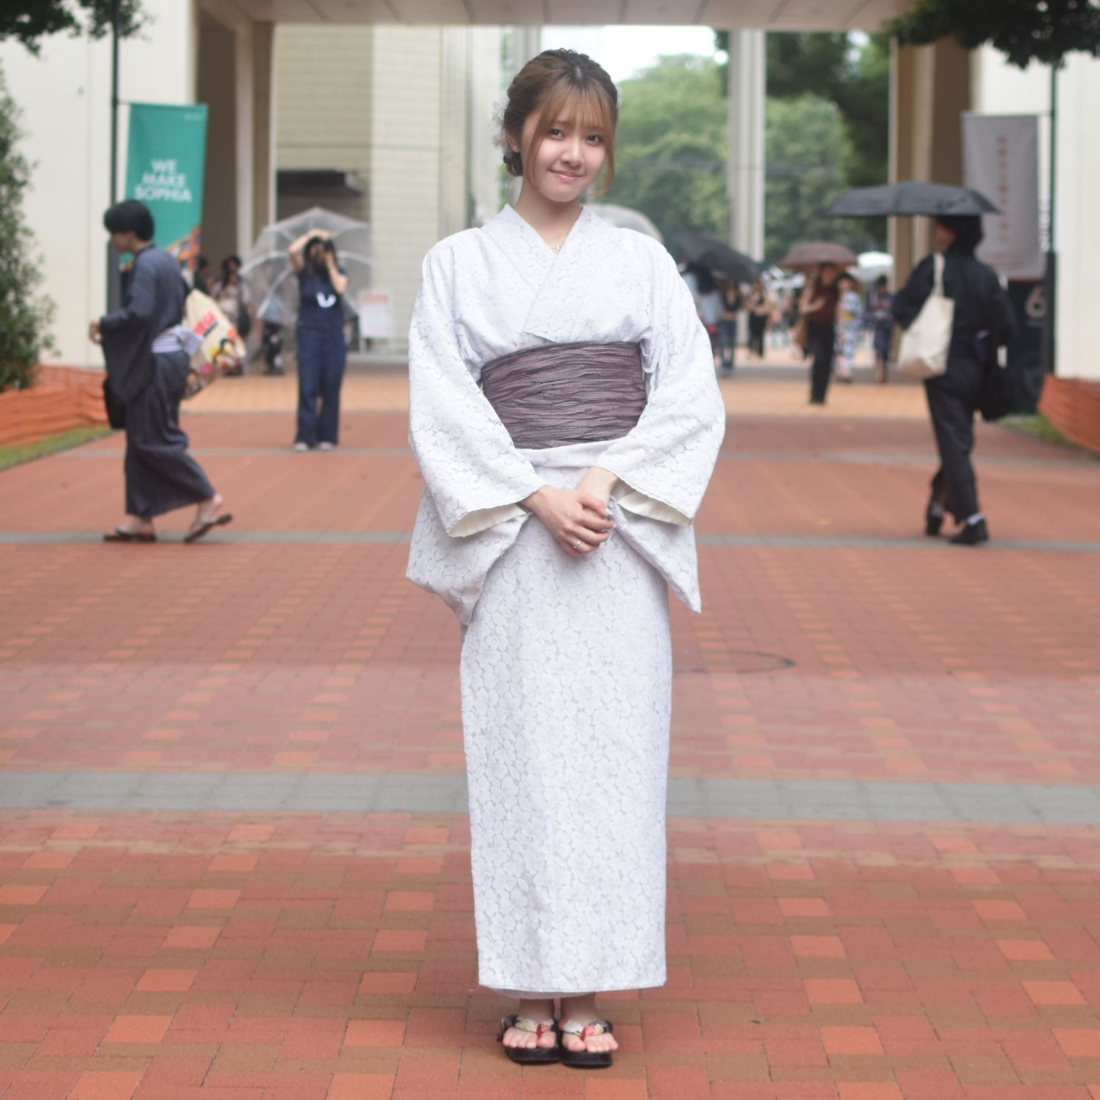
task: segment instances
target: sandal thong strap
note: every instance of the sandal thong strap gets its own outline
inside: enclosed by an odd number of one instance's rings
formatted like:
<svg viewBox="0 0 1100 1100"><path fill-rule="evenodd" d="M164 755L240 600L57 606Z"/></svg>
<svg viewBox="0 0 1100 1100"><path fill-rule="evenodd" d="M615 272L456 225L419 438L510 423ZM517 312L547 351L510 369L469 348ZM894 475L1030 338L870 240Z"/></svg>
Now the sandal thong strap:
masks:
<svg viewBox="0 0 1100 1100"><path fill-rule="evenodd" d="M607 1020L593 1021L585 1026L571 1020L558 1024L561 1033L575 1036L584 1041L593 1036L613 1033L614 1027L612 1022Z"/></svg>
<svg viewBox="0 0 1100 1100"><path fill-rule="evenodd" d="M502 1017L500 1031L496 1039L502 1043L505 1032L511 1028L535 1034L537 1039L541 1038L543 1034L553 1031L556 1023L551 1019L540 1022L528 1017L513 1015Z"/></svg>

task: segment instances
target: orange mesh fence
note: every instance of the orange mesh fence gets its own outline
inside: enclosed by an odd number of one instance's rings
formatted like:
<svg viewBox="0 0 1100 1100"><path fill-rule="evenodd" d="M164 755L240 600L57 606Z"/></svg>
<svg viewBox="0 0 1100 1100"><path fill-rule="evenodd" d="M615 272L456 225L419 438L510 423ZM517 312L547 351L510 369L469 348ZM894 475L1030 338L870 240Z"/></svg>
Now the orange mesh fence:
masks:
<svg viewBox="0 0 1100 1100"><path fill-rule="evenodd" d="M1065 379L1047 375L1039 405L1039 409L1049 422L1070 441L1100 455L1100 382Z"/></svg>
<svg viewBox="0 0 1100 1100"><path fill-rule="evenodd" d="M43 366L39 368L36 384L30 389L0 393L0 445L25 445L81 426L106 425L107 419L102 396L103 371L57 366Z"/></svg>

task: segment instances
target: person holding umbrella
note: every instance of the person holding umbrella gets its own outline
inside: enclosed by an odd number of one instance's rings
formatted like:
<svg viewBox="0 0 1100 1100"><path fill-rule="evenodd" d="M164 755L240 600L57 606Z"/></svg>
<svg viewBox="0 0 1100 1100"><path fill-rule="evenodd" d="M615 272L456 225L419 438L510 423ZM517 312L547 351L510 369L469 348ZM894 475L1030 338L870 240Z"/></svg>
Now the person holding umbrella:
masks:
<svg viewBox="0 0 1100 1100"><path fill-rule="evenodd" d="M936 251L944 253L943 294L954 301L953 325L945 372L924 382L941 465L931 481L931 496L925 512L925 534L938 536L947 510L951 512L960 526L950 541L958 545L975 545L989 539L986 521L979 505L975 474L969 457L974 445L973 416L979 404L986 371L994 366L998 348L1012 340L1017 326L1012 307L995 271L973 254L983 237L981 216L973 215L937 215L932 236ZM929 255L914 270L907 284L893 299L893 316L904 329L913 323L934 287L934 257Z"/></svg>
<svg viewBox="0 0 1100 1100"><path fill-rule="evenodd" d="M346 364L346 346L341 298L348 286L347 274L340 268L331 233L322 229L311 229L295 240L288 248L290 262L299 282L300 305L297 326L297 342L299 397L295 451L306 451L316 446L321 450L331 450L338 444L340 391Z"/></svg>

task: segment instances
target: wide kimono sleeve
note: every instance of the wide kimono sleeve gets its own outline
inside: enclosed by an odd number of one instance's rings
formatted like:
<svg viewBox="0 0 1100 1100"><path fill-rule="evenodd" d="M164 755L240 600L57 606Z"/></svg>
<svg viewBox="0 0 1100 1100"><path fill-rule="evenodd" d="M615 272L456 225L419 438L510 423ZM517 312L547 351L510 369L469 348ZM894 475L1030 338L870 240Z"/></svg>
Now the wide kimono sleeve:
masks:
<svg viewBox="0 0 1100 1100"><path fill-rule="evenodd" d="M148 383L152 376L153 363L151 351L158 308L157 283L156 274L150 261L139 252L134 259L122 307L99 318L101 339L108 376L115 394L123 401L132 400Z"/></svg>
<svg viewBox="0 0 1100 1100"><path fill-rule="evenodd" d="M652 258L651 299L652 333L646 355L650 378L647 404L636 426L625 436L611 444L601 456L598 464L621 479L613 497L622 508L644 517L682 526L690 525L703 497L725 432L725 410L717 384L709 337L699 320L691 293L670 257L662 252Z"/></svg>
<svg viewBox="0 0 1100 1100"><path fill-rule="evenodd" d="M510 435L483 394L461 351L453 303L457 256L447 245L434 248L424 261L422 283L411 323L409 348L410 410L410 442L444 529L451 537L468 536L525 513L518 503L545 484L528 460L516 450Z"/></svg>

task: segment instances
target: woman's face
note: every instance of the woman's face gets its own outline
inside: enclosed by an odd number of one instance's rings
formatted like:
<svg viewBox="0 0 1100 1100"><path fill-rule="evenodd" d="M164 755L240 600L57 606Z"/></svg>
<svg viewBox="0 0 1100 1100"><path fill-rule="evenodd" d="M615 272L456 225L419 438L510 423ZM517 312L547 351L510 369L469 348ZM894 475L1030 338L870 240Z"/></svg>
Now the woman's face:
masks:
<svg viewBox="0 0 1100 1100"><path fill-rule="evenodd" d="M933 245L936 251L946 251L955 240L955 234L950 230L937 221L934 221L932 237L933 241Z"/></svg>
<svg viewBox="0 0 1100 1100"><path fill-rule="evenodd" d="M606 150L603 134L582 126L572 118L562 118L551 122L533 155L533 163L525 163L524 184L533 186L543 198L552 203L563 204L575 202L589 187L594 185L606 159ZM522 148L530 148L539 138L535 131L538 120L536 111L525 122Z"/></svg>
<svg viewBox="0 0 1100 1100"><path fill-rule="evenodd" d="M837 281L838 270L833 264L822 264L819 269L818 277L823 284L827 286L831 285Z"/></svg>

